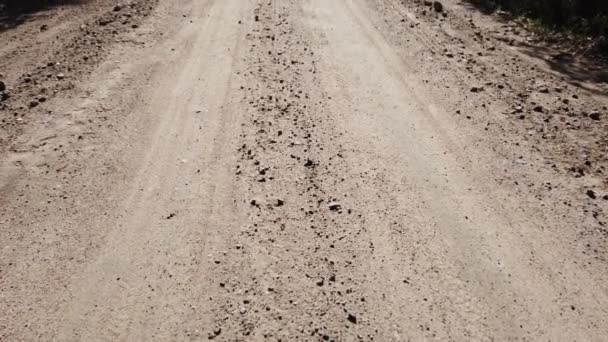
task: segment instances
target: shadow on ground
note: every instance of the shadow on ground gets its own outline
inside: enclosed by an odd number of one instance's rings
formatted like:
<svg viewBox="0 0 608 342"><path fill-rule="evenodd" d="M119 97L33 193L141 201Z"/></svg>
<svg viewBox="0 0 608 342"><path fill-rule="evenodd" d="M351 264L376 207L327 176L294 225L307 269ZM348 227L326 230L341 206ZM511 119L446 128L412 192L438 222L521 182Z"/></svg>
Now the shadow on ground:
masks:
<svg viewBox="0 0 608 342"><path fill-rule="evenodd" d="M573 85L599 95L608 95L608 60L607 55L599 52L588 53L584 51L580 51L573 53L564 53L565 47L557 43L553 44L549 42L541 42L537 44L527 42L520 39L515 39L513 44L520 52L532 58L542 61L552 72L561 77L567 82ZM495 14L496 8L486 5L488 1L462 0L458 3L469 11L478 11L486 15L491 15ZM517 18L507 12L502 12L501 15L494 15L494 19L503 24L507 24Z"/></svg>
<svg viewBox="0 0 608 342"><path fill-rule="evenodd" d="M53 7L63 6L78 5L84 3L84 0L0 0L0 32L2 32L16 27L27 21L31 18Z"/></svg>
<svg viewBox="0 0 608 342"><path fill-rule="evenodd" d="M601 90L593 89L600 85L608 86L608 70L606 66L606 62L602 60L598 60L594 57L576 56L569 53L561 52L557 49L549 46L534 45L523 42L520 42L515 44L520 51L531 57L542 60L551 70L564 77L565 80L572 84L596 93Z"/></svg>

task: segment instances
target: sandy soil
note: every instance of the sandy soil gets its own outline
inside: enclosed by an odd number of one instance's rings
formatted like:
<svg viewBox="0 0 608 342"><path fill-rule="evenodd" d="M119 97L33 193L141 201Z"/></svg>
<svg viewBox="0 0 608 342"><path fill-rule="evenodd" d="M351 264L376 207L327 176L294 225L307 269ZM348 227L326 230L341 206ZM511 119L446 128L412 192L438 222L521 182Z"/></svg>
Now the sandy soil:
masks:
<svg viewBox="0 0 608 342"><path fill-rule="evenodd" d="M156 1L136 0L116 10L110 1L83 7L57 8L0 34L0 72L10 97L0 104L2 151L0 166L0 340L113 341L219 340L224 341L538 341L603 341L608 335L608 232L605 227L608 192L605 131L608 127L606 85L577 64L555 64L555 51L532 49L518 28L480 14L456 0L445 2L441 13L419 1L375 0L256 0Z"/></svg>

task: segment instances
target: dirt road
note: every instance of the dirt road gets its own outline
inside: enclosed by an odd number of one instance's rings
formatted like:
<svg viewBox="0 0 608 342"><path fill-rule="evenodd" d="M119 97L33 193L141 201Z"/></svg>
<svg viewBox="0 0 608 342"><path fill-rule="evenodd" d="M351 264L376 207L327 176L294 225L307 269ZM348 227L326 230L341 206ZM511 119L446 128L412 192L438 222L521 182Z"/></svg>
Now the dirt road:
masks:
<svg viewBox="0 0 608 342"><path fill-rule="evenodd" d="M583 152L564 153L566 141L583 142L574 130L555 129L555 143L537 144L529 121L512 119L512 95L525 88L528 77L509 68L532 67L534 82L545 76L552 93L538 92L533 104L558 96L583 98L584 105L606 106L601 91L573 86L504 44L485 49L486 42L454 18L464 9L447 1L447 19L437 12L431 20L419 13L422 9L390 0L272 0L165 1L113 44L89 76L73 79L74 87L40 104L48 112L32 119L3 156L0 183L0 339L7 341L160 341L183 340L260 341L425 341L602 341L608 337L608 288L602 176L589 171L585 177L573 177L565 166ZM455 50L466 48L477 60L463 67ZM584 193L593 187L596 200Z"/></svg>

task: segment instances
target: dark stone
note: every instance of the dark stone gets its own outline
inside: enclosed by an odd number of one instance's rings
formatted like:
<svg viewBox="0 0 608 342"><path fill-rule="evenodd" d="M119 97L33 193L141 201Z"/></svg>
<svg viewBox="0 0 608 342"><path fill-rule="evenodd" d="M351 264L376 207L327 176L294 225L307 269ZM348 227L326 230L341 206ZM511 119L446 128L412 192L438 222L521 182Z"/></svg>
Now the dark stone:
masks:
<svg viewBox="0 0 608 342"><path fill-rule="evenodd" d="M100 26L105 26L113 22L113 19L109 18L102 18L104 19L100 19L98 23L99 23Z"/></svg>
<svg viewBox="0 0 608 342"><path fill-rule="evenodd" d="M442 3L438 1L434 1L433 3L433 7L435 11L439 13L444 11L442 10L444 9Z"/></svg>
<svg viewBox="0 0 608 342"><path fill-rule="evenodd" d="M592 120L599 121L601 118L601 116L599 112L593 112L589 114L589 116Z"/></svg>
<svg viewBox="0 0 608 342"><path fill-rule="evenodd" d="M341 210L341 205L339 203L333 202L329 204L329 209L333 211L337 211Z"/></svg>

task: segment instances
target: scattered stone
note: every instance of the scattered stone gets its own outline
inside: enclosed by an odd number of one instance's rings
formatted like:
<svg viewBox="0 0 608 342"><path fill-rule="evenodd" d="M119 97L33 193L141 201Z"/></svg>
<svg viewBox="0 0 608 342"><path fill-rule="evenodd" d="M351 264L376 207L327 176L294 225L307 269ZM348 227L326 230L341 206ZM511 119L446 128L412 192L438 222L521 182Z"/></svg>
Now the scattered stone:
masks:
<svg viewBox="0 0 608 342"><path fill-rule="evenodd" d="M109 18L103 18L105 19L100 19L99 21L99 25L101 26L105 26L113 22L113 19Z"/></svg>
<svg viewBox="0 0 608 342"><path fill-rule="evenodd" d="M599 121L601 118L601 116L599 112L598 111L594 111L590 113L589 116L592 120Z"/></svg>
<svg viewBox="0 0 608 342"><path fill-rule="evenodd" d="M49 30L48 29L48 25L44 24L42 26L41 24L40 30L41 32Z"/></svg>
<svg viewBox="0 0 608 342"><path fill-rule="evenodd" d="M347 320L352 323L355 324L357 324L357 320L356 316L352 315L353 314L348 314Z"/></svg>
<svg viewBox="0 0 608 342"><path fill-rule="evenodd" d="M57 79L59 80L63 80L65 77L66 76L62 73L60 73L56 75Z"/></svg>
<svg viewBox="0 0 608 342"><path fill-rule="evenodd" d="M113 9L114 12L117 12L121 10L123 8L119 5L116 5Z"/></svg>
<svg viewBox="0 0 608 342"><path fill-rule="evenodd" d="M33 108L39 105L39 102L37 100L33 100L29 103L29 107L32 108Z"/></svg>
<svg viewBox="0 0 608 342"><path fill-rule="evenodd" d="M586 191L587 196L591 198L591 199L595 199L597 198L596 193L592 190L590 189Z"/></svg>
<svg viewBox="0 0 608 342"><path fill-rule="evenodd" d="M544 111L544 107L542 105L538 105L536 106L532 109L536 112L543 113Z"/></svg>
<svg viewBox="0 0 608 342"><path fill-rule="evenodd" d="M443 12L443 7L442 3L438 1L434 1L433 3L433 7L435 11L439 13Z"/></svg>
<svg viewBox="0 0 608 342"><path fill-rule="evenodd" d="M476 93L483 91L485 89L482 87L475 86L470 89L471 92Z"/></svg>
<svg viewBox="0 0 608 342"><path fill-rule="evenodd" d="M211 340L215 338L221 334L222 330L221 328L216 328L212 333L208 335L208 339Z"/></svg>
<svg viewBox="0 0 608 342"><path fill-rule="evenodd" d="M335 202L330 202L328 206L331 211L337 211L341 210L341 205L339 203Z"/></svg>
<svg viewBox="0 0 608 342"><path fill-rule="evenodd" d="M284 205L284 201L280 199L278 199L277 202L276 207L280 207Z"/></svg>
<svg viewBox="0 0 608 342"><path fill-rule="evenodd" d="M5 91L6 89L6 84L2 81L0 81L0 91Z"/></svg>
<svg viewBox="0 0 608 342"><path fill-rule="evenodd" d="M7 100L10 96L8 92L6 91L0 91L0 102Z"/></svg>

